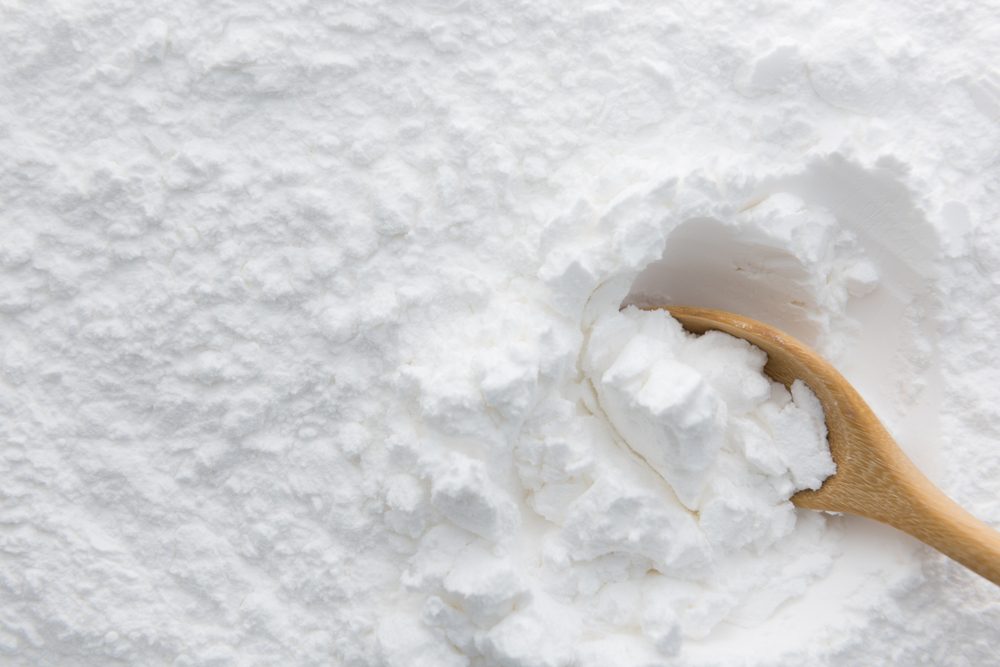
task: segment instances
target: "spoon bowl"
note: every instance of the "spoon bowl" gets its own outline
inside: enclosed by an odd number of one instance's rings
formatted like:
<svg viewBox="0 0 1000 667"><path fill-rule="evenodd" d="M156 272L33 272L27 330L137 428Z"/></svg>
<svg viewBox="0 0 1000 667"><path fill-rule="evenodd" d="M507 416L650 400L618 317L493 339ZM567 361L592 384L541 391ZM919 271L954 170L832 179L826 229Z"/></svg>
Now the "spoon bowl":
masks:
<svg viewBox="0 0 1000 667"><path fill-rule="evenodd" d="M775 380L789 386L798 378L807 384L823 405L831 453L838 470L817 489L800 491L792 497L792 503L803 508L860 515L888 524L913 536L996 584L1000 586L1000 534L964 510L946 496L916 468L851 384L833 367L809 348L784 332L749 318L725 311L681 306L663 306L689 332L700 334L710 330L718 330L747 341L763 350L769 358L763 372Z"/></svg>

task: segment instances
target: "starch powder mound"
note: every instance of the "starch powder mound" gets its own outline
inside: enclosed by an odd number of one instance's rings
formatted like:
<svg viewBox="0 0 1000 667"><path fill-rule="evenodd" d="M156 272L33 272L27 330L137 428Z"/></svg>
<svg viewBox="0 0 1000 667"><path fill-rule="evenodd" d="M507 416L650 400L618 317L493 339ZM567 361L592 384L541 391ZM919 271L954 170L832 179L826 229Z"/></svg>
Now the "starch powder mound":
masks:
<svg viewBox="0 0 1000 667"><path fill-rule="evenodd" d="M107 665L414 667L757 667L888 665L979 667L998 663L1000 600L996 587L898 532L863 519L795 509L788 498L833 474L821 406L801 381L786 389L763 375L764 353L724 334L690 335L656 305L681 304L732 310L786 330L824 354L856 386L919 468L972 514L1000 528L1000 9L995 2L725 2L390 0L196 2L192 0L41 0L0 6L0 666L103 667Z"/></svg>

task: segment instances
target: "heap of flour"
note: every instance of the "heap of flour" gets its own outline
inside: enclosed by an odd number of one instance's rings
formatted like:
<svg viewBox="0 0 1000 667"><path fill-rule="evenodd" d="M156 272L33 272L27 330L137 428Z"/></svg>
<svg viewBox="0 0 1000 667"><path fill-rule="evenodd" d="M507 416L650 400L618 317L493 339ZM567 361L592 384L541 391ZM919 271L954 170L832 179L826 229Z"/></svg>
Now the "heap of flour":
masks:
<svg viewBox="0 0 1000 667"><path fill-rule="evenodd" d="M566 314L546 317L534 346L524 340L499 343L505 355L487 354L480 386L484 402L503 435L496 439L484 422L450 409L434 415L453 447L414 447L409 472L395 477L387 498L389 526L419 541L401 581L420 616L394 617L381 625L380 644L394 664L420 664L421 660L463 665L472 658L503 665L649 665L676 658L686 641L703 641L727 626L753 628L830 571L836 551L823 515L797 511L788 500L798 489L817 488L836 470L828 449L822 407L806 385L798 380L788 389L764 376L765 353L720 331L692 336L664 311L617 306L649 259L649 233L664 247L682 252L687 240L651 207L666 189L640 190L614 207L620 230L648 231L624 236L618 249L597 244L568 252L564 239L555 235L548 265L567 267L547 275L549 287L538 295ZM858 275L875 276L853 237L826 213L787 193L772 197L725 230L734 245L757 244L756 256L775 266L812 263L796 282L758 267L759 285L801 291L810 301L842 304L825 312L831 318L843 310ZM447 378L459 368L443 361L426 372L410 366L405 373L432 379L421 391L445 397L456 388ZM720 233L713 242L721 250L728 238ZM606 279L607 271L624 271L621 278Z"/></svg>
<svg viewBox="0 0 1000 667"><path fill-rule="evenodd" d="M806 385L796 380L790 391L762 374L767 355L746 342L717 331L696 338L665 312L630 309L606 313L589 329L577 404L560 399L530 420L519 435L514 455L521 492L510 496L493 483L486 468L465 456L453 454L434 476L429 497L421 501L418 487L393 487L389 521L402 532L419 530L412 517L437 515L448 522L426 531L403 582L424 595L423 622L442 633L465 656L481 656L501 664L601 664L623 642L638 663L618 656L616 664L640 664L677 655L684 637L704 638L724 619L760 619L829 568L830 560L817 541L824 519L806 515L800 526L789 498L797 489L816 488L836 470L827 447L822 407ZM430 649L401 645L388 628L382 642L399 649L398 662L419 660ZM524 642L526 627L545 642ZM642 628L638 638L625 640L634 627ZM523 651L539 652L528 660Z"/></svg>

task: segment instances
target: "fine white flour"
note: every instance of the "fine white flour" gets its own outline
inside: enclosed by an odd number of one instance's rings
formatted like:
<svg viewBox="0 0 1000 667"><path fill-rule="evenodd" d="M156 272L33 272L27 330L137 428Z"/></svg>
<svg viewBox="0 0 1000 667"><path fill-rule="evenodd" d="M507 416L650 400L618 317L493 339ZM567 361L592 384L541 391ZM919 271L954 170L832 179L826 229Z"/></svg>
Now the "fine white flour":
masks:
<svg viewBox="0 0 1000 667"><path fill-rule="evenodd" d="M864 520L794 509L787 498L833 473L820 406L806 386L770 383L761 351L719 333L694 338L654 305L669 303L729 309L782 328L817 349L853 382L920 469L984 522L1000 527L1000 24L995 3L567 2L247 0L237 3L47 0L0 7L0 665L103 666L586 667L996 664L1000 630L1000 596L992 585L894 530Z"/></svg>

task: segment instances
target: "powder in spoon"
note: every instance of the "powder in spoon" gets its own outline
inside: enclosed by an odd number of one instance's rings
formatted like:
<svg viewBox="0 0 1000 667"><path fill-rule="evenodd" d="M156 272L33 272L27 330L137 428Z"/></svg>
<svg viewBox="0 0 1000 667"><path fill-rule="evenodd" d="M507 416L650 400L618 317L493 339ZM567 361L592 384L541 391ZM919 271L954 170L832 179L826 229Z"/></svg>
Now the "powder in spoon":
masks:
<svg viewBox="0 0 1000 667"><path fill-rule="evenodd" d="M583 366L596 390L601 410L606 414L621 440L637 453L670 485L680 502L690 510L704 512L730 494L712 490L751 487L747 497L765 498L762 488L769 487L788 500L788 490L815 489L835 470L826 442L826 431L821 404L803 382L796 381L789 390L762 373L767 354L748 343L716 330L697 337L682 330L679 324L664 311L641 311L633 307L600 319L591 330ZM716 478L718 471L739 472L740 479ZM729 517L735 530L749 518ZM726 466L720 459L731 457L739 459ZM750 519L750 525L767 523Z"/></svg>

